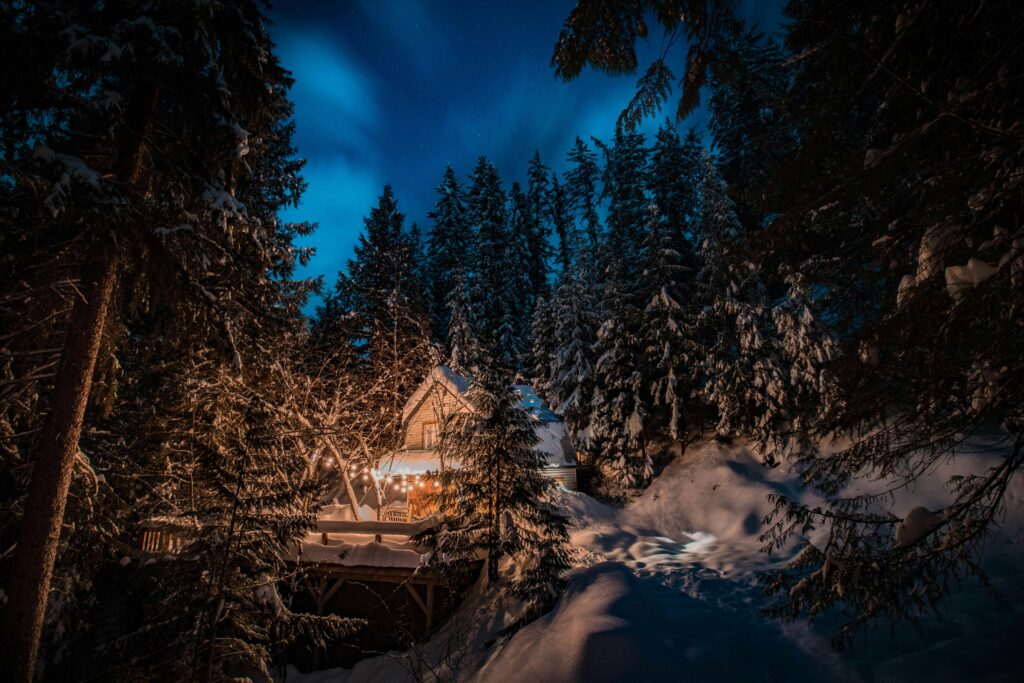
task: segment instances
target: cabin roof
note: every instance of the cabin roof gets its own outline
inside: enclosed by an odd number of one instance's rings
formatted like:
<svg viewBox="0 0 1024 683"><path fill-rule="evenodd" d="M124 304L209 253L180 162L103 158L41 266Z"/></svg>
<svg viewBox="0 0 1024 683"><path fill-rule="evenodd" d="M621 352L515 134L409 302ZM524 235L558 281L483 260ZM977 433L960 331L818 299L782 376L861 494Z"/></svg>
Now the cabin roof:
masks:
<svg viewBox="0 0 1024 683"><path fill-rule="evenodd" d="M429 374L407 401L403 409L403 421L407 421L417 410L435 386L441 387L463 402L472 410L472 405L466 397L471 385L471 380L444 365L438 365L433 368ZM561 418L544 403L531 386L524 384L518 384L513 387L520 397L519 405L526 410L536 419L542 422L561 422Z"/></svg>
<svg viewBox="0 0 1024 683"><path fill-rule="evenodd" d="M565 425L561 418L544 403L531 386L520 383L514 387L520 398L519 405L529 413L537 423L536 432L539 442L534 448L545 456L547 467L572 467L576 466L575 451ZM450 393L472 411L473 407L466 396L472 381L446 366L440 365L435 367L407 401L403 410L403 422L407 422L415 415L434 387L438 387ZM403 450L381 469L390 473L420 474L440 469L438 457L434 449L420 450Z"/></svg>

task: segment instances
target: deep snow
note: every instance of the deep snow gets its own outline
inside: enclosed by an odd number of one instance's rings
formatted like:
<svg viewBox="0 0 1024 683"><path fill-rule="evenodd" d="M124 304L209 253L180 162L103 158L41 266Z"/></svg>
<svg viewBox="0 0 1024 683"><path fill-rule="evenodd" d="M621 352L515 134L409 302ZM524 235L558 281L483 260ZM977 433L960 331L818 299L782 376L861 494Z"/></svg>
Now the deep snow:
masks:
<svg viewBox="0 0 1024 683"><path fill-rule="evenodd" d="M571 540L579 549L579 567L569 576L566 592L554 610L508 639L493 640L500 629L515 620L515 609L480 584L454 620L414 654L397 653L362 661L352 671L336 670L299 677L293 669L288 681L412 681L412 669L429 679L496 681L744 680L763 681L835 680L870 681L1022 680L1024 672L1019 650L1024 614L1024 478L1017 476L1006 495L1006 517L987 545L984 565L1005 603L997 602L975 582L968 583L947 602L943 615L923 617L920 634L906 625L893 630L885 623L861 635L852 651L839 654L828 645L840 616L830 615L813 624L771 622L762 617L761 573L786 561L795 548L771 558L760 552L761 521L771 507L765 496L776 491L812 503L814 495L800 490L792 473L783 466L767 470L744 443L728 445L708 440L673 460L644 493L620 510L602 504L583 494L563 491L560 498L575 522ZM888 509L914 525L949 502L944 483L953 474L982 470L1000 456L998 435L966 441L959 455L892 499ZM883 487L887 482L861 481L856 490ZM443 656L453 642L462 642L455 656Z"/></svg>

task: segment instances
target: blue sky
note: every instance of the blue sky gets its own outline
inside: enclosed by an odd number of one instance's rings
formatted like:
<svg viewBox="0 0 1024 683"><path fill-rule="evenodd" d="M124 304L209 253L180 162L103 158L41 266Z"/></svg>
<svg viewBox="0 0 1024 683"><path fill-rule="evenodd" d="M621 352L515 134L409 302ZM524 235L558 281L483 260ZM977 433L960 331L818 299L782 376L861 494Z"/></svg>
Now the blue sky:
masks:
<svg viewBox="0 0 1024 683"><path fill-rule="evenodd" d="M271 30L284 66L293 73L297 147L307 163L304 174L309 186L300 206L285 213L283 219L319 222L319 230L302 243L317 248L313 260L299 275L323 275L329 287L352 253L365 216L387 182L393 186L408 223L416 221L425 233L430 229L427 214L434 204L434 190L447 163L466 178L481 153L493 160L508 187L512 180L524 181L527 161L538 148L545 163L560 171L566 169L565 156L576 136L609 138L617 115L632 95L636 76L610 77L590 71L571 83L556 80L549 62L561 25L574 4L573 0L487 1L481 0L292 0L273 8ZM778 22L777 0L748 0L740 5L744 16L772 30ZM643 66L660 50L660 35L641 45L640 62ZM703 126L707 114L699 109L685 125ZM648 134L657 128L657 119L642 127Z"/></svg>

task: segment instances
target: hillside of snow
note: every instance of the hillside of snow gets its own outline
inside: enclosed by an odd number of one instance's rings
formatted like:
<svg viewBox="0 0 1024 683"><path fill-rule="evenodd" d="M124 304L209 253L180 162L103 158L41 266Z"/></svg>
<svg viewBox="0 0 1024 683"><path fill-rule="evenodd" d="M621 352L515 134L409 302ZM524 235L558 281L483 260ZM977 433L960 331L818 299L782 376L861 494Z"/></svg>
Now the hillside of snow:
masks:
<svg viewBox="0 0 1024 683"><path fill-rule="evenodd" d="M581 493L562 492L562 500L574 523L572 541L580 550L580 566L570 574L565 594L552 611L507 639L494 639L500 629L514 620L515 612L482 588L455 617L459 627L445 627L417 653L389 655L360 662L352 671L335 670L287 680L326 681L412 680L414 676L437 680L548 681L694 680L703 681L867 681L1020 680L1024 670L1018 645L1024 621L1024 479L1016 477L1007 493L1004 519L988 544L983 564L1003 602L996 601L976 582L968 582L946 602L944 613L923 618L920 633L905 625L892 629L885 623L861 635L851 652L835 653L828 644L841 615L829 615L813 624L773 622L763 618L762 572L781 565L794 550L770 558L760 552L761 521L770 508L767 495L775 491L813 503L813 495L800 489L787 467L764 468L743 442L730 445L709 441L694 446L672 461L643 494L619 510ZM1000 456L999 434L967 440L957 456L894 497L887 509L903 518L916 508L939 509L949 500L943 483L952 475L985 469ZM459 637L464 637L457 658L442 656ZM886 485L880 482L860 482L858 491Z"/></svg>

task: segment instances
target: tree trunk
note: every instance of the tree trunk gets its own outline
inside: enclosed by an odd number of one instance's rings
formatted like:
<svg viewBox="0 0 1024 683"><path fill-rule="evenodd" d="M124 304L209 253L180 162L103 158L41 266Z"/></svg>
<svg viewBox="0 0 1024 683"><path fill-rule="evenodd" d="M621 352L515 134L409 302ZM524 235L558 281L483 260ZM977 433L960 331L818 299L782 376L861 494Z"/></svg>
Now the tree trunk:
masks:
<svg viewBox="0 0 1024 683"><path fill-rule="evenodd" d="M117 271L118 258L109 252L87 270L82 282L83 298L77 299L73 308L53 391L51 409L44 422L35 451L33 469L21 524L21 532L10 579L4 643L4 663L11 681L26 683L32 680L69 487L86 407Z"/></svg>

